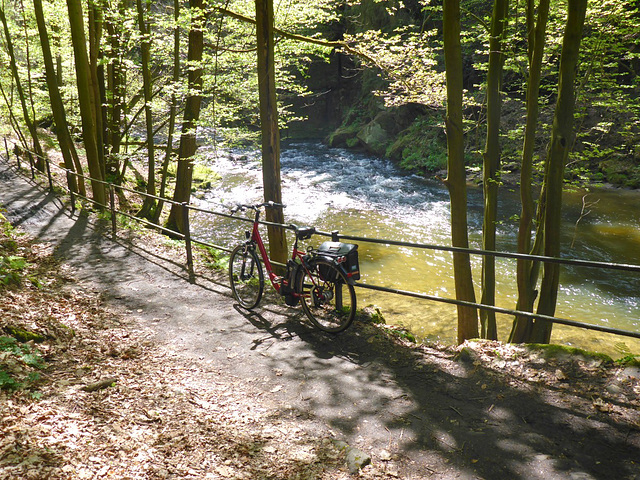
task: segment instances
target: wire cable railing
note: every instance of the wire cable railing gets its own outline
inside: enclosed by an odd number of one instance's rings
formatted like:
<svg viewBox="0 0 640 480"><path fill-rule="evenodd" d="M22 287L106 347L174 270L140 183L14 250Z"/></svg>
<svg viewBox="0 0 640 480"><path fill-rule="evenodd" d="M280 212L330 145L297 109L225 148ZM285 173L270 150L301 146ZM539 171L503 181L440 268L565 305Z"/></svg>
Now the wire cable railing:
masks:
<svg viewBox="0 0 640 480"><path fill-rule="evenodd" d="M192 212L252 223L253 219L223 212L215 211L157 196L86 176L52 163L47 159L43 159L47 166L46 173L51 191L55 182L51 173L50 165L67 174L105 185L109 192L109 205L104 205L70 190L67 185L56 184L71 196L72 209L76 207L74 197L81 198L110 211L112 238L117 238L117 215L121 215L151 228L157 229L177 239L184 240L187 260L186 268L191 282L195 281L192 243L229 253L232 249L223 245L219 245L192 236L189 219ZM335 241L343 240L446 252L548 263L640 273L640 265L552 257L509 252L495 251L402 241L340 234L339 231L316 231L316 235L328 237ZM546 321L558 324L640 339L640 331L633 331L519 310L431 295L423 293L360 282L356 282L356 287L424 300L480 309L502 314ZM117 209L115 199L116 189L167 203L181 208L184 222L181 232L170 229L162 225ZM293 230L292 226L260 220L260 225L271 226L288 230ZM5 138L5 149L8 160L10 157ZM35 170L32 165L31 172L35 178Z"/></svg>

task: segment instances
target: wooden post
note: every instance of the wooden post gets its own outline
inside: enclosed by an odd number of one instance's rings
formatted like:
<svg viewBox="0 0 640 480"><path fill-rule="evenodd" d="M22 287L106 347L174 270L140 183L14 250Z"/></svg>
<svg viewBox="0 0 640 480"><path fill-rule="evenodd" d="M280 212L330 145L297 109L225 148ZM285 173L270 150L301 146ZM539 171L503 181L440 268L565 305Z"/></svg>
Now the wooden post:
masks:
<svg viewBox="0 0 640 480"><path fill-rule="evenodd" d="M189 212L189 207L187 202L184 202L181 204L182 208L183 226L184 232L183 230L187 260L187 267L189 275L189 279L190 283L195 283L195 276L193 263L192 248L190 235Z"/></svg>

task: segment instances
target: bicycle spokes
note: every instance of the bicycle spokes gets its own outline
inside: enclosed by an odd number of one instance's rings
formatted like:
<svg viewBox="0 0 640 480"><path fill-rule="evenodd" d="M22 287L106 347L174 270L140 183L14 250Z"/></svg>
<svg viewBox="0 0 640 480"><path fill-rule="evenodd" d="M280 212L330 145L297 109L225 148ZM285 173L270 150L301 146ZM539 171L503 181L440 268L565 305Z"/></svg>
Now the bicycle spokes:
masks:
<svg viewBox="0 0 640 480"><path fill-rule="evenodd" d="M326 261L322 262L318 261L312 268L305 272L305 278L301 285L302 299L302 305L305 312L313 324L323 330L331 332L338 332L348 327L354 318L356 301L353 286L347 284L343 272L330 262ZM335 281L327 281L328 277Z"/></svg>
<svg viewBox="0 0 640 480"><path fill-rule="evenodd" d="M233 293L241 306L248 309L253 308L258 304L262 296L264 285L264 275L258 259L254 251L244 246L237 246L231 255L229 266L229 276Z"/></svg>

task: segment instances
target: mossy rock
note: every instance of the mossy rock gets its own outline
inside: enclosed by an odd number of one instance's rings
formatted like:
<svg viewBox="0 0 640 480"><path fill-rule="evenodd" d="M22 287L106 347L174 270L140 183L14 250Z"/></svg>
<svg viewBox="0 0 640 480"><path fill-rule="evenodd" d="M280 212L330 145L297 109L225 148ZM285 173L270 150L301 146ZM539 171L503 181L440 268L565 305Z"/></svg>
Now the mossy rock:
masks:
<svg viewBox="0 0 640 480"><path fill-rule="evenodd" d="M32 341L35 343L40 343L44 342L46 338L44 335L18 327L12 326L6 326L4 329L6 333L12 336L18 341L22 343L26 343Z"/></svg>
<svg viewBox="0 0 640 480"><path fill-rule="evenodd" d="M330 147L344 147L353 148L358 145L359 141L356 136L359 130L360 130L360 126L353 124L353 125L341 127L336 130L328 137L327 142Z"/></svg>

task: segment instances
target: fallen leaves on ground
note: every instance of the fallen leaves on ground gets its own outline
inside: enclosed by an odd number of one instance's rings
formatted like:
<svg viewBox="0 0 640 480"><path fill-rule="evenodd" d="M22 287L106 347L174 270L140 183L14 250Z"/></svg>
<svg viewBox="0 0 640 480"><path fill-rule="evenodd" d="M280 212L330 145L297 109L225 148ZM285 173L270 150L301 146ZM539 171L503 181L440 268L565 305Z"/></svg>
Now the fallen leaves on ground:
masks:
<svg viewBox="0 0 640 480"><path fill-rule="evenodd" d="M211 364L181 357L178 353L148 341L150 332L138 329L135 318L109 309L101 303L99 294L76 286L70 273L52 260L48 246L30 244L25 238L19 239L21 252L38 270L39 285L28 281L2 291L0 328L17 327L43 335L45 342L27 344L46 361L46 368L32 372L39 373L40 380L15 391L0 390L0 479L185 478L232 479L332 479L349 478L342 455L327 438L317 438L303 431L295 421L263 405L249 380L230 377ZM84 391L85 386L109 379L93 391ZM379 478L374 469L364 477Z"/></svg>

